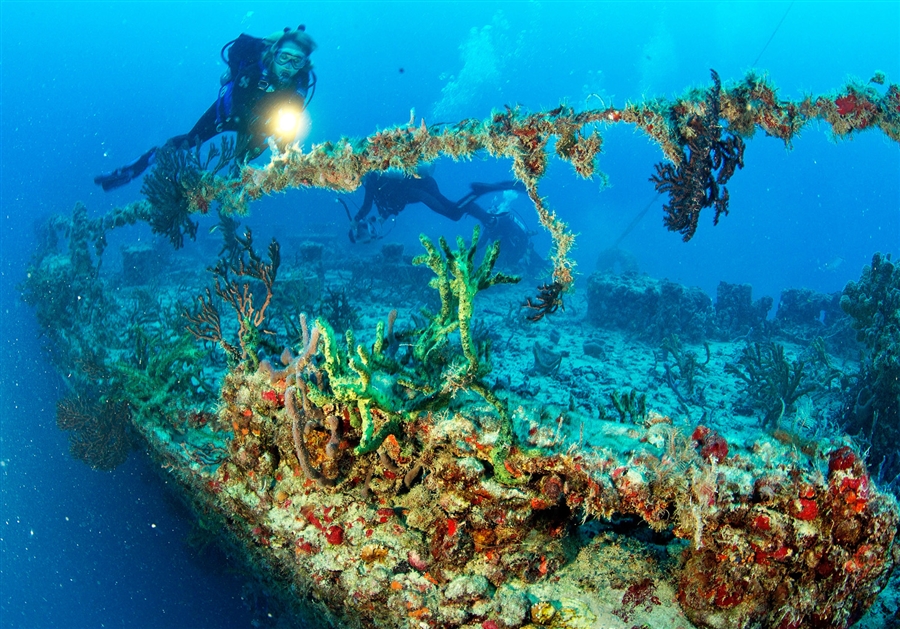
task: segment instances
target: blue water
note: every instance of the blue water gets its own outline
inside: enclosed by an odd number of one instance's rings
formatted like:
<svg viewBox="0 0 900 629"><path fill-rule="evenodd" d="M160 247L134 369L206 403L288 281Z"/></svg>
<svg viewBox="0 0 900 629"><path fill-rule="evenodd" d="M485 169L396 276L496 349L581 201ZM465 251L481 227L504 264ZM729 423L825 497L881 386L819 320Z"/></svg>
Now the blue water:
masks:
<svg viewBox="0 0 900 629"><path fill-rule="evenodd" d="M2 341L0 348L0 626L9 627L246 627L257 612L242 600L242 580L227 570L228 560L212 549L200 555L185 541L192 527L150 461L138 453L114 473L95 472L68 457L66 437L55 428L54 409L64 385L46 362L31 311L19 302L17 289L33 246L32 224L81 200L96 214L138 199L139 183L105 194L92 183L93 176L121 165L169 137L186 131L214 99L222 71L219 48L242 32L260 36L303 22L320 46L313 57L319 82L310 110L313 126L307 143L368 134L379 128L408 121L411 107L429 123L486 117L492 107L519 104L530 110L549 109L563 101L577 108L617 105L651 96L674 96L690 86L707 86L711 67L728 83L752 67L767 71L785 98L838 90L850 76L866 81L877 69L900 82L900 2L644 3L477 2L431 3L0 3L2 68L0 286ZM838 292L877 251L900 253L900 150L876 131L835 143L824 128L808 127L790 150L760 133L747 144L746 167L730 181L731 213L715 229L708 214L688 245L662 227L662 209L655 207L622 243L651 275L701 287L714 295L719 280L752 283L755 297L800 286ZM580 237L575 257L584 276L592 272L597 251L611 245L655 193L648 179L662 153L632 128L609 128L599 166L610 177L611 189L576 178L567 165L554 164L540 191ZM332 193L297 192L257 203L251 224L261 229L298 231L315 222L343 231L347 222ZM435 174L447 197L462 197L470 180L508 179L509 163L486 159L464 164L439 163ZM403 213L391 238L412 242L419 231L452 235L472 228L446 221L419 207ZM532 229L538 225L526 200L517 208Z"/></svg>

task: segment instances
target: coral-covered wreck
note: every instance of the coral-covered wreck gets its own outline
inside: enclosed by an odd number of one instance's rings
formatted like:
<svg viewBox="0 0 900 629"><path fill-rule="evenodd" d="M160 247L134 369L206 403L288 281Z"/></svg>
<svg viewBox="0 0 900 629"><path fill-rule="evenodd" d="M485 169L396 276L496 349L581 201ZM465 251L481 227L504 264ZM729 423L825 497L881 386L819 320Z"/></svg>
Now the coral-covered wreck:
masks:
<svg viewBox="0 0 900 629"><path fill-rule="evenodd" d="M183 496L199 517L218 525L223 543L304 627L715 627L847 627L865 614L900 562L900 510L893 495L873 479L857 446L841 434L808 436L782 429L779 421L813 391L841 395L804 379L804 364L761 346L730 367L751 388L768 386L760 370L770 365L793 395L776 388L766 401L764 426L729 434L711 422L691 424L678 414L691 400L672 381L676 367L686 383L687 363L665 364L665 376L681 402L666 407L647 395L612 393L612 414L599 407L601 384L587 377L560 397L510 385L508 375L522 370L529 325L549 325L573 281L568 253L573 237L536 191L550 147L588 177L602 142L594 124L634 123L659 142L674 165L658 166L655 181L670 197L665 224L690 239L702 207L716 207L716 220L727 213L726 181L743 163L744 142L757 127L788 142L808 120L825 119L839 135L876 126L895 142L899 139L900 91L850 85L834 95L783 103L758 76L724 90L714 74L714 87L677 101L577 113L565 108L527 116L511 110L451 127L401 126L360 141L289 150L263 169L245 166L236 180L188 156L159 167L192 171L188 177L162 173L147 186L153 197L93 220L80 205L72 217L54 219L23 289L52 343L51 359L71 377L72 393L59 403L58 424L71 432L73 454L98 468L112 468L139 442L180 484ZM179 276L151 291L99 271L107 231L143 220L177 245L197 231L191 216L217 203L227 212L244 211L251 200L293 185L353 190L366 172L396 167L408 171L440 154L465 158L482 149L509 158L554 239L553 277L522 317L490 315L477 308L483 299L524 300L511 286L518 278L495 271L498 247L460 239L454 245L422 238L423 254L400 262L417 298L390 304L398 289L357 297L371 314L351 329L295 309L299 287L321 296L342 282L324 271L309 242L299 267L284 269L278 242L258 254L250 232L239 237L223 215L224 255L211 269L216 283L189 306L178 286L206 281L173 265ZM900 287L900 276L889 260L877 255L867 277ZM562 354L543 362L535 342L535 376L551 384ZM865 362L871 382L891 387L876 371L897 367L883 359ZM862 282L847 294L849 316L868 285ZM900 289L892 288L877 299L888 311ZM684 357L676 336L669 336L664 351ZM489 343L492 336L513 339L501 353Z"/></svg>

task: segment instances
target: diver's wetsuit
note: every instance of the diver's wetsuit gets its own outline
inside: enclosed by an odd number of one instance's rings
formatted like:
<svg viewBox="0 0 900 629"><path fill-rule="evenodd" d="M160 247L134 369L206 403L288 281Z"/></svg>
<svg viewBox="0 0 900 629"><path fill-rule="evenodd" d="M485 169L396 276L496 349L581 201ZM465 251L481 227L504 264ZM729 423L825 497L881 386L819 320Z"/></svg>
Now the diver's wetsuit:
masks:
<svg viewBox="0 0 900 629"><path fill-rule="evenodd" d="M436 181L432 176L424 175L418 178L370 173L364 179L365 197L355 217L356 222L362 222L370 212L374 203L379 215L384 219L397 215L409 204L422 203L437 213L457 222L464 215L464 211L440 192Z"/></svg>
<svg viewBox="0 0 900 629"><path fill-rule="evenodd" d="M217 99L201 117L189 132L169 138L163 146L181 150L197 147L220 133L229 131L238 133L236 161L240 162L254 159L264 151L269 133L267 126L268 118L281 106L288 104L304 107L307 95L314 82L311 65L299 71L290 85L277 87L262 59L269 45L263 39L243 34L227 46L230 78L222 85ZM107 191L126 184L146 170L153 162L159 147L153 147L133 162L110 173L95 177L95 182Z"/></svg>
<svg viewBox="0 0 900 629"><path fill-rule="evenodd" d="M374 203L380 216L384 219L397 215L408 205L421 202L433 211L454 221L458 221L467 214L486 224L494 215L486 211L474 202L480 197L491 192L509 190L525 191L524 185L516 181L506 181L493 184L471 183L471 192L457 202L453 202L442 194L435 179L429 175L423 174L418 177L390 174L369 173L363 180L365 194L363 202L354 218L355 222L360 223L366 219Z"/></svg>
<svg viewBox="0 0 900 629"><path fill-rule="evenodd" d="M524 184L517 181L507 181L490 184L480 183L470 183L471 192L455 203L442 194L435 179L427 174L413 177L397 174L369 173L363 180L365 195L361 206L353 219L350 237L354 241L365 232L366 220L374 204L382 220L398 215L409 204L422 203L433 211L454 221L459 221L464 215L471 215L483 225L488 238L500 240L510 259L518 259L528 246L529 236L524 226L510 212L494 213L487 211L475 203L478 198L491 192L510 190L525 192Z"/></svg>

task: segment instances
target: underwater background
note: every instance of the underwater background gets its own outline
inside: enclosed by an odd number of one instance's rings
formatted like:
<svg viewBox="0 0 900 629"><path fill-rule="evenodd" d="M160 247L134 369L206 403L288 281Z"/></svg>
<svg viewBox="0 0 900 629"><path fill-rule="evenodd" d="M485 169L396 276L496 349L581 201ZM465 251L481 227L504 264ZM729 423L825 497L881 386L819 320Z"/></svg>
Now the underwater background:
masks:
<svg viewBox="0 0 900 629"><path fill-rule="evenodd" d="M114 472L97 472L70 458L65 434L55 428L55 403L66 389L45 358L33 312L20 301L18 288L35 245L32 225L51 214L66 213L80 200L93 216L138 199L139 183L105 194L91 180L191 126L214 99L224 67L218 50L243 31L259 37L302 22L319 45L313 59L318 77L307 144L361 135L409 120L410 108L430 123L487 117L492 109L517 104L535 112L564 102L577 109L616 105L708 85L710 67L727 83L754 68L767 73L785 99L834 90L850 77L865 81L879 70L895 83L900 75L900 4L895 2L635 3L497 2L245 3L87 3L1 2L0 63L2 68L0 285L2 341L0 377L0 627L247 627L263 605L215 549L198 547L189 517L170 496L148 458L136 452ZM716 227L703 215L698 233L688 244L662 226L662 198L621 243L647 275L701 288L714 297L718 281L753 284L754 299L796 286L833 293L857 277L876 251L897 255L900 245L900 150L877 131L835 143L823 129L808 128L788 152L781 141L758 133L748 144L744 168L730 181L730 213ZM604 131L605 145L598 165L610 183L575 178L566 164L553 163L540 191L579 237L574 257L584 278L593 271L598 252L612 245L656 194L648 177L662 152L642 134L621 125ZM264 241L270 235L328 229L344 235L348 222L333 192L295 191L255 203L249 223ZM434 174L448 198L463 196L469 182L509 179L509 162L487 159L466 163L439 162ZM453 223L415 205L400 215L389 236L415 250L418 235L471 235L472 222ZM529 229L540 230L530 203L522 197L516 207ZM335 256L368 251L343 239ZM540 234L535 245L545 255L550 239Z"/></svg>

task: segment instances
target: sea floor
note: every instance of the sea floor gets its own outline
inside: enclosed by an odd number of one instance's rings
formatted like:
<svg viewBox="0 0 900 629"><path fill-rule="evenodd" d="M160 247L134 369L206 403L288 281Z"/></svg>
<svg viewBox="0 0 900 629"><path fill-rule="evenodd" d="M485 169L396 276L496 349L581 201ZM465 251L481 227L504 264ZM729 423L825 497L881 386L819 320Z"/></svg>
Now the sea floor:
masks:
<svg viewBox="0 0 900 629"><path fill-rule="evenodd" d="M882 513L889 523L898 509L890 496L865 499L843 493L847 483L869 489L856 444L837 425L842 392L833 378L768 421L750 405L734 368L753 339L682 341L675 333L654 339L606 326L589 312L587 281L566 297L565 308L532 322L524 305L534 282L491 287L477 296L472 335L480 344L489 341L490 370L483 380L507 405L518 445L504 462L510 483L502 483L492 450L503 437L490 404L461 389L444 411L410 422L375 453L353 456L352 410L344 409L345 426L328 428L328 418L300 437L285 395L294 395L290 377L244 365L228 369L220 350L210 343L196 381L198 407L164 410L134 425L155 459L181 482L183 496L199 515L215 515L222 527L222 541L243 558L243 566L285 603L284 621L298 616L322 626L594 627L608 629L758 626L759 618L778 618L785 627L822 609L868 601L888 579L884 573L871 583L861 576L863 556L841 554L862 589L858 592L818 564L824 586L793 575L799 589L780 595L785 612L759 610L772 603L760 575L780 576L785 560L797 570L803 548L818 548L829 535L813 503L844 499L876 529ZM294 362L303 351L299 313L329 318L336 330L352 327L362 361L392 309L397 330L417 328L442 305L429 285L430 271L380 254L369 258L322 260L309 245L281 268L267 326L283 344L289 338ZM128 278L107 270L106 287L120 314L151 307L161 315L144 319L145 331L184 323L179 314L212 279L189 256L150 278ZM871 629L897 625L898 580L895 575L857 626ZM789 362L810 350L794 338L776 338ZM295 452L299 438L305 441L307 465L320 470L328 483L305 474ZM828 356L829 366L846 373L854 369L853 353ZM224 336L236 333L237 325L222 303ZM125 357L134 349L125 344L113 353ZM879 567L900 560L882 556ZM747 533L747 520L760 529Z"/></svg>

